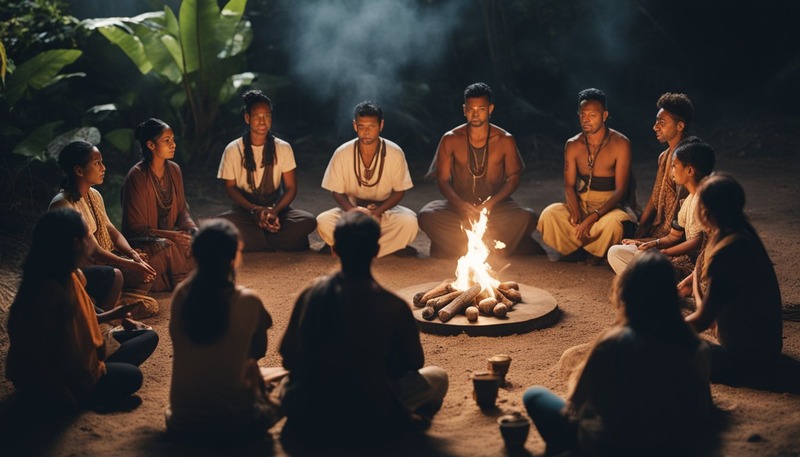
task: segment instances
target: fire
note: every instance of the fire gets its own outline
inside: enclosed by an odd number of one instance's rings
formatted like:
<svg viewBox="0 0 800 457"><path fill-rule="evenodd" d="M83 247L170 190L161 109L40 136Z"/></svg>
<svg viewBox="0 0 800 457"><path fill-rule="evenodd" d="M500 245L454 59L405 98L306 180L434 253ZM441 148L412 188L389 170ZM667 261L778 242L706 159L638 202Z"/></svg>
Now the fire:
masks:
<svg viewBox="0 0 800 457"><path fill-rule="evenodd" d="M485 207L481 212L478 222L472 222L471 230L464 229L468 238L468 252L458 260L456 272L456 279L451 285L458 290L466 290L476 283L482 287L481 295L495 298L495 289L501 282L494 277L494 273L486 260L490 252L487 246L483 243L483 239L488 221L488 212ZM495 249L501 249L506 246L500 242L495 242Z"/></svg>

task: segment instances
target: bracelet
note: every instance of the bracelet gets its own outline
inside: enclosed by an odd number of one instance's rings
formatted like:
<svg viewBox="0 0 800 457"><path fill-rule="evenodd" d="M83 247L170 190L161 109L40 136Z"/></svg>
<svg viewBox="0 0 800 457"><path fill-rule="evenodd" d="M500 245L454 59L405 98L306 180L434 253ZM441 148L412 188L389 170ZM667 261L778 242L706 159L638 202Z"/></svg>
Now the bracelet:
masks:
<svg viewBox="0 0 800 457"><path fill-rule="evenodd" d="M251 215L255 215L256 211L260 208L259 206L255 206L249 211Z"/></svg>
<svg viewBox="0 0 800 457"><path fill-rule="evenodd" d="M598 220L603 216L600 214L599 209L595 209L593 212L598 216Z"/></svg>
<svg viewBox="0 0 800 457"><path fill-rule="evenodd" d="M660 238L657 238L655 241L655 243L656 247L660 246Z"/></svg>

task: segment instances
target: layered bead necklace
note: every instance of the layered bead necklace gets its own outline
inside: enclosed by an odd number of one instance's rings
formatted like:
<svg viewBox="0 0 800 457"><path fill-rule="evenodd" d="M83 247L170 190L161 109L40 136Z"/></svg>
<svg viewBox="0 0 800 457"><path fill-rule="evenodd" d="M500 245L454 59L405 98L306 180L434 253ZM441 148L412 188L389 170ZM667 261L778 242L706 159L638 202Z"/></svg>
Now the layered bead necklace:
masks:
<svg viewBox="0 0 800 457"><path fill-rule="evenodd" d="M381 139L378 149L370 162L369 167L363 160L360 153L359 140L355 141L353 150L354 152L354 170L359 187L374 187L380 182L384 168L385 162L386 150L385 141ZM379 172L374 182L370 183L373 177L376 167ZM362 175L362 166L364 170Z"/></svg>

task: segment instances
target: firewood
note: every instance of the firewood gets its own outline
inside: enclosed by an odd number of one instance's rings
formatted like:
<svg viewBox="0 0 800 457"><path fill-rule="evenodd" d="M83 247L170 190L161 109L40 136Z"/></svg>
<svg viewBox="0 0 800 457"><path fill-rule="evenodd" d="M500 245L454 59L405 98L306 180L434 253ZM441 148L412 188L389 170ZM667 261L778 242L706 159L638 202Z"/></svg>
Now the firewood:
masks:
<svg viewBox="0 0 800 457"><path fill-rule="evenodd" d="M432 307L428 306L426 306L422 311L422 317L426 320L433 320L436 316L437 314Z"/></svg>
<svg viewBox="0 0 800 457"><path fill-rule="evenodd" d="M504 289L499 289L501 293L513 303L515 304L521 302L522 300L521 294L518 290L512 289L502 290Z"/></svg>
<svg viewBox="0 0 800 457"><path fill-rule="evenodd" d="M456 298L464 291L455 290L444 295L430 299L425 305L433 307L435 312L437 312Z"/></svg>
<svg viewBox="0 0 800 457"><path fill-rule="evenodd" d="M427 291L422 291L417 293L416 293L413 298L412 302L415 307L420 308L425 306L425 303L421 301L421 299Z"/></svg>
<svg viewBox="0 0 800 457"><path fill-rule="evenodd" d="M474 299L481 291L481 287L479 284L475 284L461 294L438 312L438 316L442 322L447 322L455 315L461 312L472 303Z"/></svg>
<svg viewBox="0 0 800 457"><path fill-rule="evenodd" d="M508 308L506 309L510 309L513 307L514 303L510 300L506 296L501 290L497 289L495 289L496 298L498 302L503 304Z"/></svg>
<svg viewBox="0 0 800 457"><path fill-rule="evenodd" d="M465 314L469 322L473 322L477 321L479 313L479 311L477 307L473 306L466 307Z"/></svg>
<svg viewBox="0 0 800 457"><path fill-rule="evenodd" d="M505 290L513 289L518 291L519 289L519 285L517 282L513 281L504 281L506 282L501 282L497 287L498 289Z"/></svg>
<svg viewBox="0 0 800 457"><path fill-rule="evenodd" d="M508 307L504 304L503 303L499 303L494 307L493 312L494 316L497 317L502 318L506 316L508 311Z"/></svg>
<svg viewBox="0 0 800 457"><path fill-rule="evenodd" d="M445 294L453 291L450 280L445 280L440 284L432 289L424 293L420 300L421 303L426 304L431 299Z"/></svg>
<svg viewBox="0 0 800 457"><path fill-rule="evenodd" d="M478 305L479 311L489 316L493 315L492 311L494 307L497 303L497 299L493 297L489 297L484 299L480 301Z"/></svg>

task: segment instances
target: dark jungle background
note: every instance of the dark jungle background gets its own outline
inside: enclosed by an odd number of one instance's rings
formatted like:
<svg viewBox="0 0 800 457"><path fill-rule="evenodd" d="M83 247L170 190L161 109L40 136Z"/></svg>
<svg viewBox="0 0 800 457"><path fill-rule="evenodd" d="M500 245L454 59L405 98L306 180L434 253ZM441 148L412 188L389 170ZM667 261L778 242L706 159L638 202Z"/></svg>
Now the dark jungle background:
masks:
<svg viewBox="0 0 800 457"><path fill-rule="evenodd" d="M3 0L0 4L0 38L3 44L0 112L0 263L18 259L32 226L57 190L61 175L53 158L65 143L78 136L98 142L109 170L102 190L113 220L119 217L118 189L126 172L140 157L131 130L147 117L158 117L172 125L178 137L178 162L183 166L189 200L200 206L209 193L223 146L243 131L238 94L249 88L263 89L275 102L273 131L293 145L300 169L320 174L335 146L353 136L350 124L352 105L367 98L384 106L386 122L384 135L404 147L415 179L422 179L442 133L462 122L462 91L471 82L484 81L493 87L496 107L492 121L515 135L531 178L537 172L560 174L563 142L576 132L576 93L585 87L598 87L608 94L611 126L631 138L636 160L654 161L660 149L651 131L657 98L664 92L686 92L695 103L697 115L694 131L715 146L719 154L747 155L776 154L796 162L800 65L796 31L800 2L771 0L757 2L624 0L370 0L230 0L169 0ZM183 67L168 57L168 44L183 37ZM197 39L194 54L187 50L188 36ZM131 45L137 36L142 48Z"/></svg>

